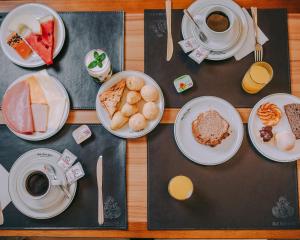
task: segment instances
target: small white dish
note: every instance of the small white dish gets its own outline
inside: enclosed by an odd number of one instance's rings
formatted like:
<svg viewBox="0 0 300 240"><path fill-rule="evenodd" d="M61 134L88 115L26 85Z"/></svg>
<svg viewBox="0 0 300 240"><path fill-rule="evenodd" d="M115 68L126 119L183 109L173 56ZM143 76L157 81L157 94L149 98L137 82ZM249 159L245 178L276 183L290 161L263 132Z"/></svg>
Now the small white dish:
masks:
<svg viewBox="0 0 300 240"><path fill-rule="evenodd" d="M263 104L268 102L276 104L280 109L282 113L281 119L277 125L273 127L272 131L275 137L276 132L285 131L291 131L291 129L286 115L284 109L284 105L292 103L300 104L300 99L297 97L289 94L281 93L277 93L265 97L255 104L250 114L248 122L248 129L250 138L255 148L263 155L267 158L274 161L281 162L291 162L300 159L300 140L296 140L295 146L292 150L288 151L282 151L277 148L275 143L274 138L269 142L265 143L260 136L259 130L264 126L259 118L256 113L259 107Z"/></svg>
<svg viewBox="0 0 300 240"><path fill-rule="evenodd" d="M59 90L66 98L65 110L64 110L60 125L59 126L55 131L46 131L45 133L35 132L32 134L21 134L16 132L7 125L8 128L17 136L23 139L31 141L39 141L47 139L58 133L65 124L68 118L69 113L70 109L70 102L68 94L66 90L60 81L53 77L52 76L53 79L56 83ZM26 79L30 76L34 74L33 73L29 73L29 74L24 75L15 80L7 89L6 91L10 88L17 83Z"/></svg>
<svg viewBox="0 0 300 240"><path fill-rule="evenodd" d="M228 41L219 41L219 38L209 38L207 43L201 41L198 35L199 35L198 31L194 25L190 21L186 16L183 16L181 27L182 34L184 39L194 38L198 41L199 45L206 49L211 51L206 59L217 61L227 59L231 57L241 48L245 41L248 33L248 23L245 15L241 7L233 1L229 0L197 0L190 5L188 9L192 16L195 16L195 20L203 24L202 15L206 16L206 13L212 8L217 6L225 8L232 12L232 16L235 20L230 31L232 31L232 39L229 35ZM205 32L205 27L204 29L202 25L202 27Z"/></svg>
<svg viewBox="0 0 300 240"><path fill-rule="evenodd" d="M45 65L44 61L34 52L28 59L24 60L16 53L14 49L9 46L6 41L9 34L10 34L9 27L10 22L17 16L23 15L31 15L38 19L42 18L49 15L53 16L55 20L55 34L54 32L55 46L53 56L54 59L58 55L62 48L65 40L65 28L62 20L58 13L51 8L42 4L30 3L28 4L20 5L8 13L2 22L0 29L0 43L3 51L8 58L13 62L18 65L23 67L32 68L41 66Z"/></svg>
<svg viewBox="0 0 300 240"><path fill-rule="evenodd" d="M202 96L194 99L185 104L178 113L174 126L174 134L177 145L180 150L187 158L196 163L204 165L217 165L225 162L232 158L237 152L242 144L244 133L244 127L240 116L236 109L229 103L221 98L210 96ZM230 135L218 145L214 147L212 147L198 143L195 139L192 133L192 123L200 113L208 111L209 110L215 110L230 124L229 131Z"/></svg>
<svg viewBox="0 0 300 240"><path fill-rule="evenodd" d="M11 169L9 176L9 193L12 201L15 207L26 216L36 219L48 219L57 216L67 209L73 200L75 196L77 186L77 182L69 186L69 191L71 195L71 198L67 198L59 186L51 186L49 191L43 198L33 198L26 190L24 184L24 177L29 172L33 170L42 169L44 164L50 164L55 168L58 179L66 179L63 171L57 164L58 159L60 158L61 154L55 150L43 148L40 148L29 151L25 153L17 159Z"/></svg>
<svg viewBox="0 0 300 240"><path fill-rule="evenodd" d="M159 123L163 115L164 109L164 97L160 87L152 78L144 73L136 71L123 71L113 75L110 80L109 80L102 85L99 90L96 99L96 107L97 115L99 119L105 128L114 135L123 138L136 138L141 137L147 134L153 130ZM148 121L147 126L144 130L137 132L134 131L129 128L128 123L124 125L121 129L113 130L110 128L111 120L106 110L100 102L99 97L101 94L117 83L121 80L129 76L133 76L138 77L144 79L146 85L147 84L152 85L158 89L159 95L159 99L157 102L159 109L159 114L156 119L152 120L153 121ZM140 111L143 104L142 100L138 105Z"/></svg>

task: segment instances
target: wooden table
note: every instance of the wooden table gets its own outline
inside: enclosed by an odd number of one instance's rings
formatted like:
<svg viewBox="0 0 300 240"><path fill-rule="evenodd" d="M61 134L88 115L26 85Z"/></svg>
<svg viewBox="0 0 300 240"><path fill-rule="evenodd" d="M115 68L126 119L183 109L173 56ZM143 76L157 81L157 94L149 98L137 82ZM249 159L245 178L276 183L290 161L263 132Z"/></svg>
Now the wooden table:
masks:
<svg viewBox="0 0 300 240"><path fill-rule="evenodd" d="M146 137L128 141L127 166L128 209L129 227L127 231L119 230L0 230L0 236L48 236L71 237L111 237L134 238L300 238L300 230L189 230L147 231L147 146ZM164 0L149 0L145 1L137 0L75 0L71 1L65 0L42 0L38 2L47 4L58 11L94 11L123 10L126 12L125 19L125 70L144 70L144 20L143 9L160 9L164 8ZM263 8L277 8L284 7L288 8L289 41L292 85L292 93L300 98L300 1L296 0L236 0L242 6L249 7L253 5ZM68 121L70 123L99 123L95 111L71 111ZM0 1L0 11L9 11L19 4L29 2L25 0L11 1L8 0L4 1ZM166 109L161 123L173 123L179 109ZM187 7L193 0L173 0L173 8L181 9ZM244 122L247 122L250 109L238 109ZM300 180L300 160L298 161L298 176ZM0 114L0 123L3 123L3 121ZM300 192L300 181L299 182L299 194Z"/></svg>

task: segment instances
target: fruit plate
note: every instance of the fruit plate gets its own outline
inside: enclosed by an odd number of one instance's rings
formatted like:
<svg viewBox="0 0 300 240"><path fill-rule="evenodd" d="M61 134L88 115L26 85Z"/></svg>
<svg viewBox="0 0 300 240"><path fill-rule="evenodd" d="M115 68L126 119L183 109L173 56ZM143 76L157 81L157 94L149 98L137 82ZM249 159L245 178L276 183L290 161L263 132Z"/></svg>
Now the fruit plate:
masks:
<svg viewBox="0 0 300 240"><path fill-rule="evenodd" d="M55 46L53 54L53 59L58 55L62 48L65 40L65 28L62 20L58 13L52 9L45 5L41 4L29 3L31 4L27 4L21 5L17 7L8 13L2 22L0 29L0 43L3 51L8 58L13 62L18 65L23 67L32 68L41 66L45 65L44 61L34 52L28 59L24 60L16 53L14 49L9 46L6 41L7 38L10 33L9 28L10 24L16 16L25 15L30 15L38 19L50 15L54 16L55 22L55 33L54 31Z"/></svg>
<svg viewBox="0 0 300 240"><path fill-rule="evenodd" d="M280 109L282 113L281 119L277 125L273 127L273 133L274 135L278 132L286 130L291 131L290 126L286 115L284 111L284 105L292 103L300 104L300 99L292 95L283 93L277 93L265 97L255 104L250 114L248 122L248 128L249 134L251 141L256 149L263 155L269 159L274 161L281 162L291 162L300 159L300 140L296 140L295 146L292 150L288 151L282 151L277 148L275 143L274 138L268 143L264 143L260 135L259 130L264 126L259 118L256 113L259 107L263 104L268 102L276 104Z"/></svg>
<svg viewBox="0 0 300 240"><path fill-rule="evenodd" d="M16 132L7 125L8 128L17 136L23 139L31 141L39 141L47 139L53 136L61 130L61 129L65 124L67 120L69 114L70 108L70 102L68 94L66 90L59 80L51 76L57 85L58 90L66 97L66 103L64 109L63 116L61 117L61 121L58 128L55 130L49 130L44 133L36 132L32 134L21 134ZM29 74L24 75L15 80L7 89L6 91L10 88L15 84L24 80L33 75L33 73L29 73Z"/></svg>
<svg viewBox="0 0 300 240"><path fill-rule="evenodd" d="M237 152L242 144L244 132L243 124L240 116L236 109L228 102L220 98L212 96L204 96L193 99L184 105L179 112L176 118L174 126L174 134L176 143L181 152L190 160L196 163L204 165L215 165L223 163L232 158ZM198 143L195 139L192 133L192 123L200 113L208 111L209 110L216 110L229 124L229 136L218 145L214 147L212 147Z"/></svg>
<svg viewBox="0 0 300 240"><path fill-rule="evenodd" d="M147 134L153 130L159 123L163 115L164 109L164 97L162 92L158 84L149 76L144 73L136 71L123 71L113 75L111 79L104 83L100 88L97 95L96 100L96 109L97 115L99 119L103 125L108 131L117 136L123 138L136 138L141 137ZM121 128L117 130L113 130L110 128L111 120L106 110L100 102L99 97L102 93L123 79L131 76L138 77L144 79L146 85L147 84L152 85L158 89L159 95L159 100L156 102L159 108L159 113L157 117L153 121L148 121L147 126L143 131L135 132L129 128L128 123L127 123ZM142 101L138 105L140 113L143 103Z"/></svg>

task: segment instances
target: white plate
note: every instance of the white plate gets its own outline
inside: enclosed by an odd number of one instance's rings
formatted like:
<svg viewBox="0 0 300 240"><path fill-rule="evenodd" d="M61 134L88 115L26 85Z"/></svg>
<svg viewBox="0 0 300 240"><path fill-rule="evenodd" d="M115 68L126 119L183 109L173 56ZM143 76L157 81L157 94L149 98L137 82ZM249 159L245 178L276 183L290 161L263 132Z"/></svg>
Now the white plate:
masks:
<svg viewBox="0 0 300 240"><path fill-rule="evenodd" d="M56 164L61 155L60 153L54 150L43 148L39 148L27 152L17 159L11 169L9 176L9 193L12 201L15 207L26 216L36 219L46 219L54 217L66 210L73 200L75 196L77 186L77 182L68 187L72 198L67 198L59 186L51 186L49 191L43 198L37 199L30 196L25 189L24 182L24 176L29 172L33 170L41 170L44 164L51 164L55 169L58 179L66 181L63 170Z"/></svg>
<svg viewBox="0 0 300 240"><path fill-rule="evenodd" d="M248 33L248 25L246 17L241 7L233 1L229 0L197 0L192 4L188 7L189 12L194 16L200 13L203 9L211 6L218 5L224 6L232 10L236 16L240 26L240 32L239 37L235 44L233 44L230 48L223 50L219 52L212 52L208 55L207 59L217 61L227 59L231 57L241 48L245 41ZM199 39L197 30L187 17L183 16L181 27L182 34L184 39L187 39L192 37L196 38L201 46L211 51L208 46Z"/></svg>
<svg viewBox="0 0 300 240"><path fill-rule="evenodd" d="M277 125L273 127L273 133L275 134L280 131L285 130L291 130L287 117L284 110L284 105L292 103L300 104L300 99L292 95L283 93L276 93L278 94L273 94L265 97L258 102L253 108L249 117L248 124L248 129L251 140L256 149L263 155L268 158L274 161L281 162L288 162L295 161L300 159L300 140L297 140L295 146L292 150L288 151L282 151L277 148L274 142L274 139L267 143L263 142L261 136L260 138L259 130L264 126L258 117L256 113L261 104L269 102L276 104L280 108L282 112L282 117L280 121Z"/></svg>
<svg viewBox="0 0 300 240"><path fill-rule="evenodd" d="M68 94L66 90L60 81L55 78L51 76L54 81L56 82L57 86L60 91L66 98L66 103L64 112L59 127L54 131L48 131L44 133L36 132L32 134L21 134L16 132L7 126L15 135L23 139L31 141L38 141L50 138L51 137L61 130L61 129L65 124L67 120L69 114L70 108L70 102ZM33 73L29 73L29 74L24 75L15 80L7 89L6 91L14 85L19 82L24 80L30 76L34 74Z"/></svg>
<svg viewBox="0 0 300 240"><path fill-rule="evenodd" d="M164 97L162 92L158 84L149 76L144 73L136 71L124 71L113 75L111 79L104 83L99 90L96 99L96 109L98 118L106 129L113 134L119 137L126 138L136 138L141 137L147 134L153 130L159 123L162 117L164 110ZM145 80L145 84L153 85L159 92L159 101L157 101L158 106L160 111L156 119L151 121L148 121L147 126L143 131L135 132L128 127L128 123L120 129L115 131L110 128L111 119L110 119L109 115L105 109L102 105L99 100L99 96L105 91L117 83L120 81L120 80L130 76L134 76L139 77ZM139 110L142 106L142 103L139 103Z"/></svg>
<svg viewBox="0 0 300 240"><path fill-rule="evenodd" d="M184 155L191 160L199 164L206 165L215 165L223 163L232 158L238 151L242 143L244 132L243 124L240 115L232 105L226 101L220 98L211 96L202 96L194 99L185 104L181 109L177 115L174 127L174 134L177 145ZM199 114L209 110L215 110L230 124L229 131L230 135L218 145L214 147L203 145L196 141L192 133L192 122L196 119Z"/></svg>
<svg viewBox="0 0 300 240"><path fill-rule="evenodd" d="M6 40L10 32L8 28L11 21L17 16L24 14L33 16L38 19L50 15L54 16L55 22L55 31L54 35L55 43L55 47L53 57L54 59L58 55L62 48L65 40L65 28L62 20L58 13L52 9L45 5L41 4L30 3L30 4L21 5L17 7L8 13L2 22L0 29L0 42L2 49L5 54L11 61L20 66L25 67L31 68L45 65L44 61L34 52L29 58L25 60L18 55L13 48L12 48L7 44Z"/></svg>

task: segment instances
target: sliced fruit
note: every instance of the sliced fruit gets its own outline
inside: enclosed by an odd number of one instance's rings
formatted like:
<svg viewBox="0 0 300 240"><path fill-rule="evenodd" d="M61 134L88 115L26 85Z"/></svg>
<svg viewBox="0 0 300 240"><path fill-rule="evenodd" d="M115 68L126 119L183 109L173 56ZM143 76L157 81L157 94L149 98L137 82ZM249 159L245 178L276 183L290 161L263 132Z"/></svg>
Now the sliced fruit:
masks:
<svg viewBox="0 0 300 240"><path fill-rule="evenodd" d="M17 32L18 34L22 34L22 33L26 28L30 29L33 33L38 34L42 34L41 26L39 21L37 19L30 15L22 15L15 17L13 21L11 22L9 26L9 30L13 32Z"/></svg>

